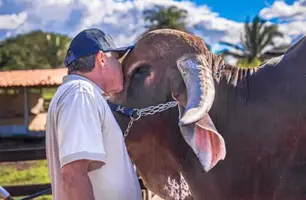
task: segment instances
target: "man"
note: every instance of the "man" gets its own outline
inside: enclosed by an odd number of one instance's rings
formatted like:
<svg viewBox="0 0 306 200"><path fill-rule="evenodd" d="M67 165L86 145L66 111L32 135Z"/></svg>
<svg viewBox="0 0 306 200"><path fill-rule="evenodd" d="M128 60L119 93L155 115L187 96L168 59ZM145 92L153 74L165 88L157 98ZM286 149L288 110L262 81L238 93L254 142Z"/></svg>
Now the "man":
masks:
<svg viewBox="0 0 306 200"><path fill-rule="evenodd" d="M63 79L63 83L58 89L50 103L47 120L46 137L46 147L48 164L52 187L53 200L140 200L142 197L139 182L132 164L128 155L124 141L123 135L108 105L104 96L108 93L113 93L120 92L123 87L123 78L121 66L118 60L121 56L127 52L132 47L120 48L116 48L111 38L98 29L86 29L80 33L72 40L65 59L65 64L68 69L68 74Z"/></svg>

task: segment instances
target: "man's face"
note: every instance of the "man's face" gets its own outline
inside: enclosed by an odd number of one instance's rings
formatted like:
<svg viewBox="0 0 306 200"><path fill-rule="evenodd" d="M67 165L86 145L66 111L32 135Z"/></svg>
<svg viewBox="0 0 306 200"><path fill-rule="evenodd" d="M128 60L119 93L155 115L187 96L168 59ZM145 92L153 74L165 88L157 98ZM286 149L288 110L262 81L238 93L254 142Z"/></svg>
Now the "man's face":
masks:
<svg viewBox="0 0 306 200"><path fill-rule="evenodd" d="M113 93L115 93L120 92L123 88L123 78L122 67L119 61L119 54L115 52L112 52L104 54L106 58L106 62L107 74L107 78L109 85L109 91Z"/></svg>

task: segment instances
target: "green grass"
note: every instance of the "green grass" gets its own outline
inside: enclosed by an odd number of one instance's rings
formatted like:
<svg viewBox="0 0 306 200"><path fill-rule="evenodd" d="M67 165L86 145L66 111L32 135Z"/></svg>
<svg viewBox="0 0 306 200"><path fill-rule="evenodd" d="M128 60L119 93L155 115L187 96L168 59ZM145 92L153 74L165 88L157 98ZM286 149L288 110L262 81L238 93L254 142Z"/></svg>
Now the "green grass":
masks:
<svg viewBox="0 0 306 200"><path fill-rule="evenodd" d="M23 184L44 183L49 183L50 181L48 175L48 171L47 164L46 160L43 160L39 161L33 161L21 162L1 163L0 166L0 181L1 185L15 185Z"/></svg>
<svg viewBox="0 0 306 200"><path fill-rule="evenodd" d="M14 162L0 163L0 184L1 186L16 185L24 185L39 184L50 183L50 180L48 174L47 161L45 160L41 160L39 161ZM36 199L41 200L50 200L53 198L49 195L36 198ZM22 197L19 197L15 199L19 199Z"/></svg>

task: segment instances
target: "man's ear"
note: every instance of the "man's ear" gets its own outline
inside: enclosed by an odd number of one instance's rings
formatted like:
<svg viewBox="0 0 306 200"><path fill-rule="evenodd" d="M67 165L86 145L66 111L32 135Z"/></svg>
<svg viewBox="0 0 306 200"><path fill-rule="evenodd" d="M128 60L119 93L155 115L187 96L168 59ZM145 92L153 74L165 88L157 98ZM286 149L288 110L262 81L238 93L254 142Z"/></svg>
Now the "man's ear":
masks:
<svg viewBox="0 0 306 200"><path fill-rule="evenodd" d="M104 68L105 68L106 64L106 58L105 54L101 51L99 51L96 55L95 61L96 65L101 67Z"/></svg>

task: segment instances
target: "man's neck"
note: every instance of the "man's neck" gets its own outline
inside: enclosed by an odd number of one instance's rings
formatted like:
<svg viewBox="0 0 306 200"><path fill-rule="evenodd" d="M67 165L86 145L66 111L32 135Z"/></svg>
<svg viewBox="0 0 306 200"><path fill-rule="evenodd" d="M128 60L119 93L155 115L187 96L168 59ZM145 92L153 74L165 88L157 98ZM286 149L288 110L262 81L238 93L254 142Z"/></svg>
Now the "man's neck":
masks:
<svg viewBox="0 0 306 200"><path fill-rule="evenodd" d="M102 81L98 81L99 79L93 74L95 73L89 73L91 72L87 73L75 72L73 73L71 74L73 74L85 77L86 78L94 83L103 90L105 89L105 87L103 83L100 82Z"/></svg>

